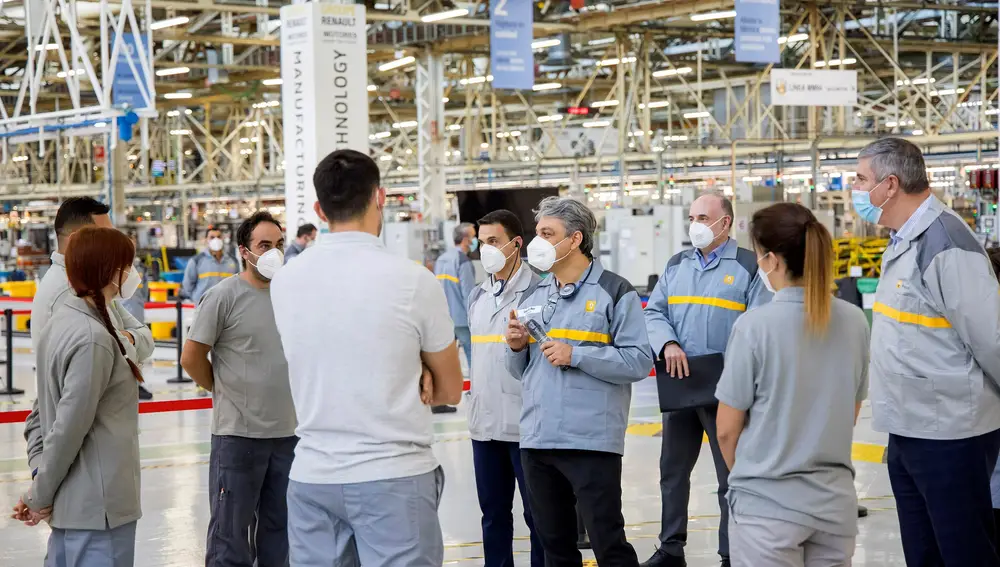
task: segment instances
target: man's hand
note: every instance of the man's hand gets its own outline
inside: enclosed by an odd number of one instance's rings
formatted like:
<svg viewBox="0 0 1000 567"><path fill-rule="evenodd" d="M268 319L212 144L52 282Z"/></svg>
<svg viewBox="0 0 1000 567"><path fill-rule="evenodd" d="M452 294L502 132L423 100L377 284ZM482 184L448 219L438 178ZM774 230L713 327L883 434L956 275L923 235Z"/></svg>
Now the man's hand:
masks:
<svg viewBox="0 0 1000 567"><path fill-rule="evenodd" d="M682 379L690 376L686 355L679 345L675 343L671 343L664 347L662 359L666 362L666 366L669 376Z"/></svg>
<svg viewBox="0 0 1000 567"><path fill-rule="evenodd" d="M419 393L421 402L426 405L432 405L434 393L433 382L433 376L429 368L423 364L421 377L419 385Z"/></svg>
<svg viewBox="0 0 1000 567"><path fill-rule="evenodd" d="M552 340L541 345L540 349L542 353L549 361L553 366L560 367L567 367L571 365L573 347L566 343Z"/></svg>
<svg viewBox="0 0 1000 567"><path fill-rule="evenodd" d="M30 512L26 504L24 504L23 499L19 499L18 503L13 508L13 513L10 518L24 522L30 518Z"/></svg>
<svg viewBox="0 0 1000 567"><path fill-rule="evenodd" d="M515 352L519 352L527 346L529 339L529 335L526 328L517 318L515 310L511 310L510 314L505 338L510 349Z"/></svg>
<svg viewBox="0 0 1000 567"><path fill-rule="evenodd" d="M51 507L42 510L38 512L30 510L24 502L22 497L14 508L11 518L23 522L29 526L35 526L49 519L52 511Z"/></svg>

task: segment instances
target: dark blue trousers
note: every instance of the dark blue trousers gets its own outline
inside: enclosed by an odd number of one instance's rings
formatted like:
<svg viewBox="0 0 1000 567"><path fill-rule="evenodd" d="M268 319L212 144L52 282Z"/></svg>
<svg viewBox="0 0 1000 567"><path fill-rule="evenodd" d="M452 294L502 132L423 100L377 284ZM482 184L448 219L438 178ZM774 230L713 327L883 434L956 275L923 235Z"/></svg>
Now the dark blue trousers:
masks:
<svg viewBox="0 0 1000 567"><path fill-rule="evenodd" d="M530 512L518 443L495 441L472 441L475 474L478 497L482 514L482 524L485 567L514 567L513 550L513 502L515 481L519 489L524 509L524 519L530 531L532 567L544 567L544 552L541 542L536 533Z"/></svg>
<svg viewBox="0 0 1000 567"><path fill-rule="evenodd" d="M890 435L887 458L888 471L897 507L904 556L908 567L1000 567L1000 557L994 543L996 529L991 502L990 479L1000 452L1000 430L981 436L958 440L927 440Z"/></svg>

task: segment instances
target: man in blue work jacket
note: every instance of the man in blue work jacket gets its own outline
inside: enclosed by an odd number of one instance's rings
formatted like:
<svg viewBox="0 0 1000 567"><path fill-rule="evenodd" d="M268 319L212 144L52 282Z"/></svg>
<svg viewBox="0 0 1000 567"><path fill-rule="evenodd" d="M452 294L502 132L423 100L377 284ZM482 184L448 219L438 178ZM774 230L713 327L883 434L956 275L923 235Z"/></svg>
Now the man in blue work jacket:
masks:
<svg viewBox="0 0 1000 567"><path fill-rule="evenodd" d="M738 317L749 308L768 301L771 297L758 273L755 253L739 247L729 236L734 216L731 202L722 195L710 194L699 197L691 204L689 236L694 249L682 252L671 258L650 296L644 313L653 352L664 360L669 374L681 378L689 375L687 357L725 352L732 327ZM703 437L707 432L719 482L718 497L721 513L718 550L724 567L729 567L728 524L728 506L725 498L728 487L728 469L719 448L716 432L716 406L668 412L664 414L660 467L662 509L660 547L642 567L685 567L684 549L687 539L688 506L691 486L690 476L701 451Z"/></svg>
<svg viewBox="0 0 1000 567"><path fill-rule="evenodd" d="M593 258L593 237L597 222L593 214L584 204L568 198L550 197L542 201L536 214L536 236L528 247L528 262L537 269L551 274L525 293L516 313L508 314L506 366L513 377L522 380L522 410L520 420L521 458L535 530L541 539L547 567L580 567L582 559L577 546L575 503L584 521L598 564L619 567L638 567L637 555L625 536L621 494L622 455L631 396L631 384L645 378L654 364L638 294L624 278L605 270ZM526 324L536 329L537 341L530 343Z"/></svg>
<svg viewBox="0 0 1000 567"><path fill-rule="evenodd" d="M236 258L224 253L225 244L222 239L222 232L215 227L209 227L206 236L206 248L200 253L189 260L186 267L181 291L183 296L197 304L207 291L225 279L239 273L239 268Z"/></svg>
<svg viewBox="0 0 1000 567"><path fill-rule="evenodd" d="M456 339L463 349L470 371L472 366L471 355L472 350L471 333L469 326L468 301L470 295L475 287L475 274L469 254L477 249L479 244L475 234L475 226L469 223L461 223L454 229L453 236L454 247L441 254L436 260L434 273L443 286L448 304L450 315L454 324ZM431 409L435 413L454 413L456 408L446 406L436 406Z"/></svg>

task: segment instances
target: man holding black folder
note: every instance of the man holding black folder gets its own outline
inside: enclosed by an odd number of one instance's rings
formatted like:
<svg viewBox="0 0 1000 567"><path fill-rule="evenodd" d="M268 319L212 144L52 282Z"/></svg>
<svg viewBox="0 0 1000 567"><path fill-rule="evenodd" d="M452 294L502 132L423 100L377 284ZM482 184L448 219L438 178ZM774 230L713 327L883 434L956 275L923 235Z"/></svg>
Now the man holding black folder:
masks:
<svg viewBox="0 0 1000 567"><path fill-rule="evenodd" d="M651 345L658 358L657 370L664 427L660 462L662 510L660 547L642 567L686 567L684 548L686 543L690 476L701 450L703 436L707 433L715 463L719 484L718 495L721 513L719 551L723 567L729 567L728 508L725 497L728 486L728 469L720 452L716 432L717 403L713 396L722 368L723 355L733 325L738 317L748 309L770 300L771 295L758 275L756 256L752 251L741 248L729 236L734 216L731 202L722 195L708 194L698 198L691 204L689 234L694 250L683 251L671 258L653 290L644 312Z"/></svg>

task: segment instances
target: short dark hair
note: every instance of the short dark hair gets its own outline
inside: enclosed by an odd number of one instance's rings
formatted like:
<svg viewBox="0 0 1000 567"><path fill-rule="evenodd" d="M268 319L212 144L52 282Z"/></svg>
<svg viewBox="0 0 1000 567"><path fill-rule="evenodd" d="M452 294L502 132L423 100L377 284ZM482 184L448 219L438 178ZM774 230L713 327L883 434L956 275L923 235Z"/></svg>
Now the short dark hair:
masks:
<svg viewBox="0 0 1000 567"><path fill-rule="evenodd" d="M477 224L480 226L487 225L501 225L509 239L512 240L516 237L524 237L522 224L519 218L511 211L504 209L499 209L489 213L480 219Z"/></svg>
<svg viewBox="0 0 1000 567"><path fill-rule="evenodd" d="M263 222L271 223L278 227L279 231L283 229L280 224L268 211L258 211L241 223L237 230L236 236L238 245L249 250L251 244L252 234L256 227Z"/></svg>
<svg viewBox="0 0 1000 567"><path fill-rule="evenodd" d="M57 235L64 235L64 231L72 232L83 226L94 224L93 216L110 214L110 207L90 197L72 197L65 200L60 206L56 215L54 226Z"/></svg>
<svg viewBox="0 0 1000 567"><path fill-rule="evenodd" d="M304 236L309 235L317 231L316 226L310 223L307 223L298 227L296 237L299 238Z"/></svg>
<svg viewBox="0 0 1000 567"><path fill-rule="evenodd" d="M343 222L358 218L364 214L380 184L380 172L376 163L369 156L355 150L337 150L325 157L319 164L314 172L313 181L320 208L330 222Z"/></svg>

